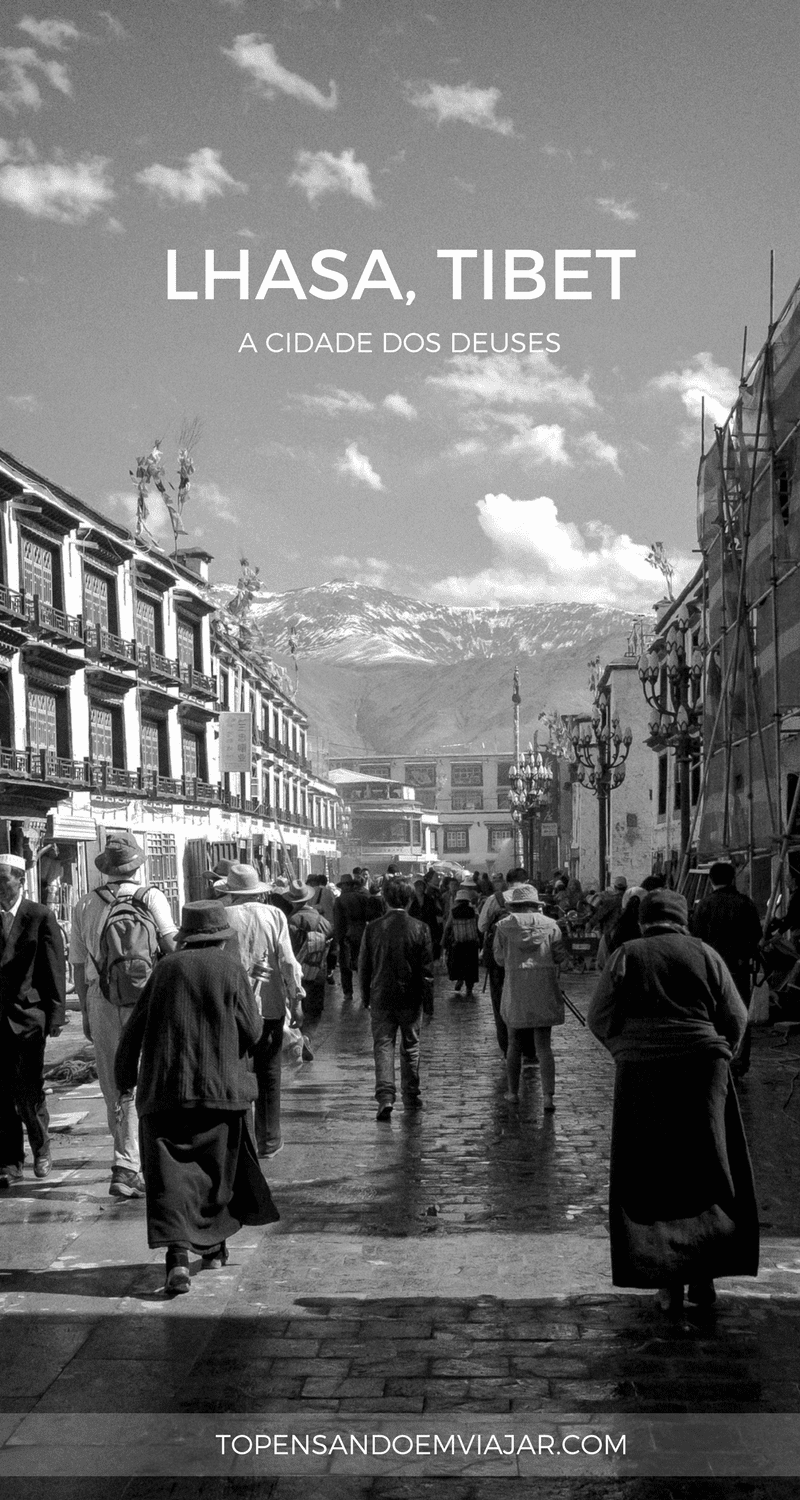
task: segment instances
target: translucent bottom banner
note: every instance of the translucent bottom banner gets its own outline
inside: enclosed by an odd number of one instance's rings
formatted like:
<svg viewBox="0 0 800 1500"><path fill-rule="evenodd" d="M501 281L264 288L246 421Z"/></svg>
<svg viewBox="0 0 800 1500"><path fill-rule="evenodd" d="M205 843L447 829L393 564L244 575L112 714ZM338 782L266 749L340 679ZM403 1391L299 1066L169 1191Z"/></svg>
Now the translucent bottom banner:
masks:
<svg viewBox="0 0 800 1500"><path fill-rule="evenodd" d="M353 1416L272 1412L262 1418L257 1414L0 1414L0 1479L29 1476L150 1476L407 1475L534 1476L552 1478L662 1476L800 1477L800 1414L592 1415L471 1415L463 1410L450 1416Z"/></svg>

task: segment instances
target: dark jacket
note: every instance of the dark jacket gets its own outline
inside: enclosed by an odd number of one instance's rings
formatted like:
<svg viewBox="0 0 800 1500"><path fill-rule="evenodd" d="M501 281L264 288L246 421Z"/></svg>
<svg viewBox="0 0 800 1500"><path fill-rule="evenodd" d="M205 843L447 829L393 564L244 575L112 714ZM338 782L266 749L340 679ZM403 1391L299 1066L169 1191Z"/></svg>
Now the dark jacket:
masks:
<svg viewBox="0 0 800 1500"><path fill-rule="evenodd" d="M344 889L339 897L334 910L334 928L337 941L341 942L345 938L356 947L360 943L368 918L368 895L362 888Z"/></svg>
<svg viewBox="0 0 800 1500"><path fill-rule="evenodd" d="M756 907L750 898L732 887L713 890L700 901L690 920L690 929L692 933L715 949L725 961L745 1002L749 1001L752 984L752 968L757 958L762 935L761 924Z"/></svg>
<svg viewBox="0 0 800 1500"><path fill-rule="evenodd" d="M52 1027L63 1025L65 1017L66 972L63 940L56 918L47 906L23 898L0 956L0 1004L12 1030L17 1036L38 1031L48 1035Z"/></svg>
<svg viewBox="0 0 800 1500"><path fill-rule="evenodd" d="M219 948L183 948L159 960L120 1038L115 1061L116 1086L125 1094L137 1085L137 1111L140 1116L178 1107L244 1110L257 1095L257 1082L246 1058L261 1036L262 1021L247 975L241 963Z"/></svg>
<svg viewBox="0 0 800 1500"><path fill-rule="evenodd" d="M383 916L370 923L365 930L359 956L359 979L364 1006L375 1005L376 1009L419 1011L420 1007L430 1015L433 1010L433 951L429 930L423 923L413 918L404 909L389 909Z"/></svg>

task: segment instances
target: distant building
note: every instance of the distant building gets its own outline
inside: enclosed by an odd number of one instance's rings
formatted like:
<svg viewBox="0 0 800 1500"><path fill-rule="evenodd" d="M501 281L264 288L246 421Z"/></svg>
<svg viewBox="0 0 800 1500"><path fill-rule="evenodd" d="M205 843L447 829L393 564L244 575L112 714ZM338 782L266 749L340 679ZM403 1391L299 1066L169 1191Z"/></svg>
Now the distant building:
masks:
<svg viewBox="0 0 800 1500"><path fill-rule="evenodd" d="M430 755L353 757L331 760L331 780L337 767L365 776L381 778L413 789L418 806L436 814L438 825L438 854L442 859L473 868L492 870L499 862L506 869L512 862L513 825L509 807L509 774L514 757L507 753L436 753ZM547 875L566 859L570 826L569 781L564 762L554 761L554 800L535 830L537 865Z"/></svg>
<svg viewBox="0 0 800 1500"><path fill-rule="evenodd" d="M350 865L360 864L381 874L389 863L397 864L405 874L423 871L437 856L436 834L439 824L436 813L425 808L414 787L384 776L341 767L330 771L331 783L336 787L345 810L342 849L343 860Z"/></svg>

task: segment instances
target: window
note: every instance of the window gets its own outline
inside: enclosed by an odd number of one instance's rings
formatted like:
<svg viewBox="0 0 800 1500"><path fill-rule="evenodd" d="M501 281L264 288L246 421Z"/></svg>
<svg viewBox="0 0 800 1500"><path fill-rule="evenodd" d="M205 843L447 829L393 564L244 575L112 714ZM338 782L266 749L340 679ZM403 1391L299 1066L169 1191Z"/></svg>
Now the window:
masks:
<svg viewBox="0 0 800 1500"><path fill-rule="evenodd" d="M788 526L790 518L790 505L793 483L794 459L793 444L789 443L788 451L775 457L773 461L773 494L784 526Z"/></svg>
<svg viewBox="0 0 800 1500"><path fill-rule="evenodd" d="M483 768L481 763L453 763L451 770L451 786L456 787L483 787Z"/></svg>
<svg viewBox="0 0 800 1500"><path fill-rule="evenodd" d="M160 603L147 597L137 596L135 606L135 631L137 644L143 648L148 648L159 654L163 654L163 634Z"/></svg>
<svg viewBox="0 0 800 1500"><path fill-rule="evenodd" d="M667 754L661 754L658 758L658 782L657 805L657 817L662 818L666 817L667 805L667 792L668 758Z"/></svg>
<svg viewBox="0 0 800 1500"><path fill-rule="evenodd" d="M490 852L494 852L498 850L504 842L513 838L513 826L510 824L506 825L491 825L488 830L488 848Z"/></svg>
<svg viewBox="0 0 800 1500"><path fill-rule="evenodd" d="M141 727L141 763L144 771L163 776L170 776L167 724L165 720L150 720L143 717Z"/></svg>
<svg viewBox="0 0 800 1500"><path fill-rule="evenodd" d="M445 826L443 844L444 852L469 852L469 826Z"/></svg>
<svg viewBox="0 0 800 1500"><path fill-rule="evenodd" d="M90 753L93 761L113 764L113 731L112 714L111 709L90 705Z"/></svg>
<svg viewBox="0 0 800 1500"><path fill-rule="evenodd" d="M166 896L172 910L173 920L180 922L180 912L176 840L174 834L146 832L144 836L145 846L145 862L142 868L142 883L157 886Z"/></svg>
<svg viewBox="0 0 800 1500"><path fill-rule="evenodd" d="M28 727L29 747L34 750L44 749L57 754L57 700L54 694L36 690L28 690Z"/></svg>
<svg viewBox="0 0 800 1500"><path fill-rule="evenodd" d="M28 595L38 595L43 603L54 604L54 561L53 550L29 538L23 538L23 588Z"/></svg>
<svg viewBox="0 0 800 1500"><path fill-rule="evenodd" d="M453 811L478 810L483 810L483 791L464 791L453 791L451 797L451 807Z"/></svg>
<svg viewBox="0 0 800 1500"><path fill-rule="evenodd" d="M188 730L182 730L182 765L183 775L187 778L198 778L205 781L205 735L198 731Z"/></svg>
<svg viewBox="0 0 800 1500"><path fill-rule="evenodd" d="M509 789L498 788L496 801L497 811L508 811L510 805L509 798L510 794Z"/></svg>
<svg viewBox="0 0 800 1500"><path fill-rule="evenodd" d="M497 787L510 787L510 770L514 762L510 760L505 760L497 763Z"/></svg>
<svg viewBox="0 0 800 1500"><path fill-rule="evenodd" d="M437 792L435 788L415 788L415 801L427 809L435 810L436 806Z"/></svg>
<svg viewBox="0 0 800 1500"><path fill-rule="evenodd" d="M361 763L359 767L360 773L365 776L372 776L388 780L391 779L391 768L389 764Z"/></svg>
<svg viewBox="0 0 800 1500"><path fill-rule="evenodd" d="M85 622L116 633L117 623L114 592L112 580L108 576L84 567L83 576L83 605Z"/></svg>
<svg viewBox="0 0 800 1500"><path fill-rule="evenodd" d="M436 788L436 763L431 761L426 763L406 764L404 770L404 784L417 788Z"/></svg>
<svg viewBox="0 0 800 1500"><path fill-rule="evenodd" d="M199 666L197 648L197 627L192 623L178 619L177 624L177 646L178 660L182 664L194 667Z"/></svg>

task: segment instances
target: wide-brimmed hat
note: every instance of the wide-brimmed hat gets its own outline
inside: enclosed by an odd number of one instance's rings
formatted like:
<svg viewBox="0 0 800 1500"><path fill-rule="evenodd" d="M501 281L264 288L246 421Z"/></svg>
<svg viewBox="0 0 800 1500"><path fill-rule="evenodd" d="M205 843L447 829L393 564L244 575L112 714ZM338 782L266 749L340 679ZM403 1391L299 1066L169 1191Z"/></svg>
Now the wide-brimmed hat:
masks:
<svg viewBox="0 0 800 1500"><path fill-rule="evenodd" d="M505 905L510 906L539 905L540 900L537 888L530 884L512 885L505 894Z"/></svg>
<svg viewBox="0 0 800 1500"><path fill-rule="evenodd" d="M132 873L144 863L145 855L141 847L130 833L121 830L108 835L104 849L95 858L95 866L102 874L123 877Z"/></svg>
<svg viewBox="0 0 800 1500"><path fill-rule="evenodd" d="M678 925L684 928L688 928L688 909L685 897L677 892L667 889L662 889L647 893L640 903L639 920L642 927L663 925Z"/></svg>
<svg viewBox="0 0 800 1500"><path fill-rule="evenodd" d="M287 890L283 893L285 899L295 905L303 905L313 898L315 894L314 890L301 881L291 880Z"/></svg>
<svg viewBox="0 0 800 1500"><path fill-rule="evenodd" d="M456 901L463 899L474 901L477 894L477 889L473 884L463 883L457 889L455 897Z"/></svg>
<svg viewBox="0 0 800 1500"><path fill-rule="evenodd" d="M270 884L261 880L255 868L251 865L234 863L230 866L226 879L219 883L223 890L232 895L252 895L268 893L271 889Z"/></svg>
<svg viewBox="0 0 800 1500"><path fill-rule="evenodd" d="M222 941L234 936L234 931L228 924L227 909L217 901L196 901L183 905L181 917L181 924L178 934L178 940L181 945L192 945Z"/></svg>

